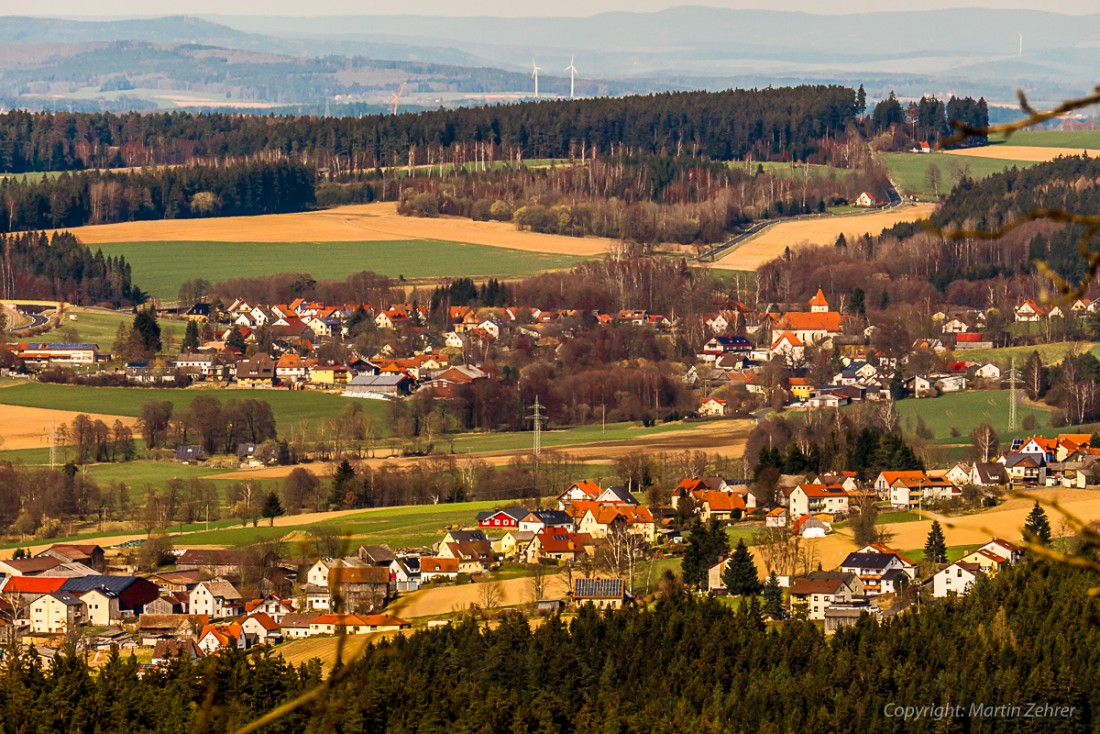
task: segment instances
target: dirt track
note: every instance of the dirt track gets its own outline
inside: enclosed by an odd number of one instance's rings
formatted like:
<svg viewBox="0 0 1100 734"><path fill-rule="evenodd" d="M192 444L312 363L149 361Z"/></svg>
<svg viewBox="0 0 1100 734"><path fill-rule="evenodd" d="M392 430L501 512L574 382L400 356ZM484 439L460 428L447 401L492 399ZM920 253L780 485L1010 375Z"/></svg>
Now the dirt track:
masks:
<svg viewBox="0 0 1100 734"><path fill-rule="evenodd" d="M534 252L580 256L602 255L614 241L602 238L579 238L517 231L511 222L479 222L457 217L426 218L406 217L397 214L397 205L391 202L339 207L327 210L290 214L221 218L163 220L80 227L70 230L86 244L130 242L341 242L392 241L426 239L459 242Z"/></svg>
<svg viewBox="0 0 1100 734"><path fill-rule="evenodd" d="M48 448L50 444L51 427L59 429L64 425L69 423L80 413L76 412L5 405L0 405L0 448L8 450ZM124 425L133 428L137 425L137 418L95 414L84 414L95 420L101 420L110 428L116 420L121 420Z"/></svg>
<svg viewBox="0 0 1100 734"><path fill-rule="evenodd" d="M987 146L943 151L948 155L1036 162L1044 162L1052 160L1058 157L1079 155L1083 152L1090 157L1100 157L1100 150L1094 149L1081 149L1067 148L1022 146L1002 144Z"/></svg>
<svg viewBox="0 0 1100 734"><path fill-rule="evenodd" d="M878 235L885 229L901 222L910 222L927 217L934 209L934 204L919 204L865 214L835 216L781 223L768 228L735 248L712 265L717 268L752 271L781 256L788 246L793 250L801 246L820 245L833 245L842 232L848 240L865 234Z"/></svg>
<svg viewBox="0 0 1100 734"><path fill-rule="evenodd" d="M485 582L435 588L427 588L400 598L387 611L405 619L448 614L466 609L472 604L484 606ZM532 602L534 598L531 579L527 578L515 578L494 583L501 595L496 606L512 606ZM560 598L568 592L567 581L559 573L551 573L546 577L543 598Z"/></svg>

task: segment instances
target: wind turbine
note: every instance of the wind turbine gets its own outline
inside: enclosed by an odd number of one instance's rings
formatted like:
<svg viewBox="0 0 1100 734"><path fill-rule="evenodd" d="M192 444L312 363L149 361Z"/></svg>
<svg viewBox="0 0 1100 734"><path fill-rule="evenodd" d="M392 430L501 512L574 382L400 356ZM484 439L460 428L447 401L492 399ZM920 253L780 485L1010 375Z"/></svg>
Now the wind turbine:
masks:
<svg viewBox="0 0 1100 734"><path fill-rule="evenodd" d="M570 65L564 70L570 72L570 99L575 99L575 77L576 69L574 65L575 56L571 56Z"/></svg>
<svg viewBox="0 0 1100 734"><path fill-rule="evenodd" d="M539 94L538 79L538 74L540 70L535 61L532 59L533 68L534 90L534 97L538 98Z"/></svg>
<svg viewBox="0 0 1100 734"><path fill-rule="evenodd" d="M403 82L397 93L391 93L392 99L392 113L395 117L398 113L398 108L399 100L406 88L407 82Z"/></svg>
<svg viewBox="0 0 1100 734"><path fill-rule="evenodd" d="M1018 32L1019 40L1019 46L1018 55L1022 57L1023 49L1024 37L1022 32Z"/></svg>

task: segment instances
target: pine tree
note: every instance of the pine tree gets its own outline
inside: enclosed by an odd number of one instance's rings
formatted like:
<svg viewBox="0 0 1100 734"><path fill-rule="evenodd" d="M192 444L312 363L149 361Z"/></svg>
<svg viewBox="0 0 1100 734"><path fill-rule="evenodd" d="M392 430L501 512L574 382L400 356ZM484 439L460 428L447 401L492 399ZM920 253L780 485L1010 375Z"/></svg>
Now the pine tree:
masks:
<svg viewBox="0 0 1100 734"><path fill-rule="evenodd" d="M226 347L233 349L241 353L245 353L247 346L243 335L235 326L226 340Z"/></svg>
<svg viewBox="0 0 1100 734"><path fill-rule="evenodd" d="M738 544L723 574L723 580L729 593L733 595L751 595L759 592L760 586L753 557L744 543L744 539L739 539Z"/></svg>
<svg viewBox="0 0 1100 734"><path fill-rule="evenodd" d="M1050 545L1052 538L1051 525L1045 512L1038 502L1036 501L1025 522L1024 528L1026 540L1034 540L1044 545Z"/></svg>
<svg viewBox="0 0 1100 734"><path fill-rule="evenodd" d="M782 618L784 609L783 608L784 595L777 576L774 571L769 576L763 588L763 612L773 618L777 619Z"/></svg>
<svg viewBox="0 0 1100 734"><path fill-rule="evenodd" d="M945 538L940 524L934 519L924 547L924 555L926 560L935 563L946 563L946 545Z"/></svg>
<svg viewBox="0 0 1100 734"><path fill-rule="evenodd" d="M185 331L185 333L181 347L183 351L192 351L198 348L199 344L199 335L198 326L195 321L188 321Z"/></svg>
<svg viewBox="0 0 1100 734"><path fill-rule="evenodd" d="M154 354L160 351L162 345L161 340L161 329L157 319L155 310L150 307L140 310L135 317L133 323L133 329L140 334L146 353Z"/></svg>
<svg viewBox="0 0 1100 734"><path fill-rule="evenodd" d="M330 504L334 506L341 506L344 502L345 497L348 489L355 476L355 471L346 458L341 462L334 471L332 483L332 492L330 498Z"/></svg>
<svg viewBox="0 0 1100 734"><path fill-rule="evenodd" d="M266 497L261 512L262 517L269 519L271 527L275 518L284 514L284 510L277 494L275 491L270 491Z"/></svg>

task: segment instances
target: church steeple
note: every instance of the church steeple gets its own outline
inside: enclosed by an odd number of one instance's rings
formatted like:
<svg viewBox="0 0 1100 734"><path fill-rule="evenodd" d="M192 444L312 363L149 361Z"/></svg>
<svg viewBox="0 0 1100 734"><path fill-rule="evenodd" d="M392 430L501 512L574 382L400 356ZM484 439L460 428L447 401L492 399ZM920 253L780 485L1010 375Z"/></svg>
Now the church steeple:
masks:
<svg viewBox="0 0 1100 734"><path fill-rule="evenodd" d="M819 313L828 312L830 309L827 301L820 286L816 294L809 302L811 313Z"/></svg>

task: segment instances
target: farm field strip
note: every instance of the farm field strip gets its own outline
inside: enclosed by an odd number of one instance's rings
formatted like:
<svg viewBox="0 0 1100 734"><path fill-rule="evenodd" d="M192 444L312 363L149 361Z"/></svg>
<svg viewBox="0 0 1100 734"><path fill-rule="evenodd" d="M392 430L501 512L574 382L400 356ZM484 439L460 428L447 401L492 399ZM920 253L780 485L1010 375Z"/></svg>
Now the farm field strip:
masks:
<svg viewBox="0 0 1100 734"><path fill-rule="evenodd" d="M1039 162L1045 162L1050 161L1058 157L1078 155L1084 153L1090 157L1100 156L1100 148L1085 149L1066 147L1047 147L1006 144L995 145L970 148L963 148L945 151L946 155L961 157L1007 159L1016 161Z"/></svg>
<svg viewBox="0 0 1100 734"><path fill-rule="evenodd" d="M1038 164L1034 161L1018 160L998 157L987 158L950 156L942 151L924 154L901 152L878 154L878 158L886 165L892 179L903 194L930 198L947 193L965 174L976 179L985 178L1013 167L1025 168ZM927 173L934 166L939 173L938 192L932 189Z"/></svg>
<svg viewBox="0 0 1100 734"><path fill-rule="evenodd" d="M768 228L736 247L713 264L715 268L746 271L755 271L768 262L782 255L789 246L793 251L801 246L824 245L832 246L841 233L849 240L866 234L876 235L895 224L920 220L930 215L935 207L929 204L917 204L863 214L824 217L779 223Z"/></svg>
<svg viewBox="0 0 1100 734"><path fill-rule="evenodd" d="M108 256L124 256L132 267L134 283L160 298L174 299L183 281L199 277L215 282L237 277L267 276L285 272L304 272L319 280L338 280L357 272L369 271L393 277L422 278L477 276L512 276L571 267L580 257L440 240L407 240L343 242L227 242L210 241L180 242L164 241L105 243L97 245ZM180 268L181 259L185 259L188 267Z"/></svg>
<svg viewBox="0 0 1100 734"><path fill-rule="evenodd" d="M480 222L458 217L421 218L398 215L396 202L344 206L302 213L220 218L160 220L80 227L69 230L86 244L162 242L282 243L361 242L391 242L401 240L435 240L542 253L583 257L602 255L614 241L606 238L578 238L518 231L511 222Z"/></svg>

